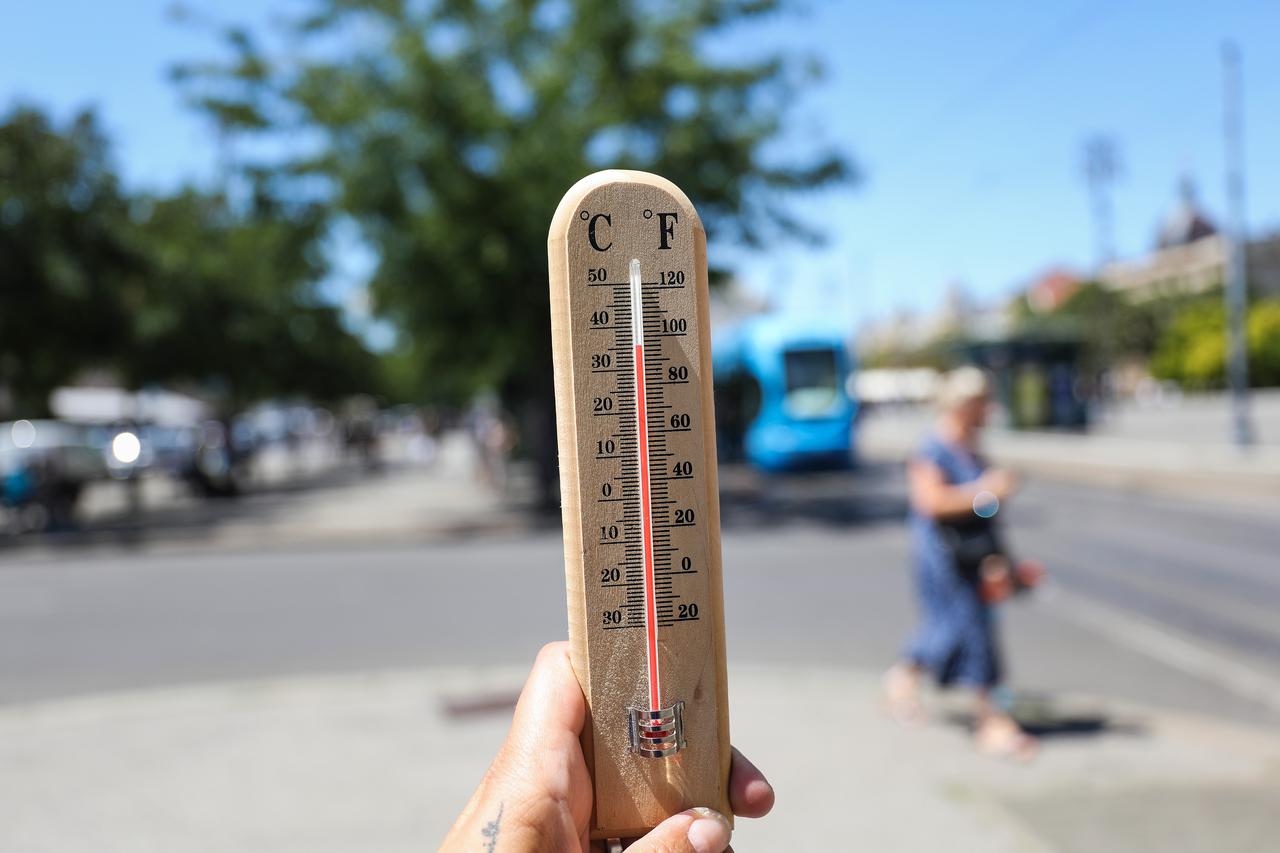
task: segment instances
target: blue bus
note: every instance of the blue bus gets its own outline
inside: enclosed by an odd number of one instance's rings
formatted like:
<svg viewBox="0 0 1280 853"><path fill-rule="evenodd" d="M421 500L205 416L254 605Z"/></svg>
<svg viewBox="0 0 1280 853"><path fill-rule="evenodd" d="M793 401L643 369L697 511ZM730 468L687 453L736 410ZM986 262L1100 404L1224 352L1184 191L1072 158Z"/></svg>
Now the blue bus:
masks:
<svg viewBox="0 0 1280 853"><path fill-rule="evenodd" d="M853 464L857 404L846 388L854 365L845 330L825 329L811 319L767 315L749 319L717 335L713 341L714 380L716 395L717 441L723 461L744 461L766 471L845 469Z"/></svg>

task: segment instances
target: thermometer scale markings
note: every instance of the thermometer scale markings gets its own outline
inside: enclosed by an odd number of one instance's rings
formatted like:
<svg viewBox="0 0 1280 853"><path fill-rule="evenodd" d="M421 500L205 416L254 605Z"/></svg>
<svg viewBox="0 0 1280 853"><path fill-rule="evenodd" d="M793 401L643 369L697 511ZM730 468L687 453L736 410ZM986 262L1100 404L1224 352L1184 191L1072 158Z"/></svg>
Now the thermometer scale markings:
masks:
<svg viewBox="0 0 1280 853"><path fill-rule="evenodd" d="M612 496L612 491L594 500L601 504L620 503L639 506L626 508L618 520L627 532L622 539L600 538L598 546L624 546L625 558L605 569L615 569L627 579L612 583L601 580L600 588L627 590L621 609L629 613L625 622L603 625L605 631L646 628L646 666L651 710L661 708L661 678L656 629L700 620L697 604L682 605L677 611L673 577L699 574L687 557L676 568L672 556L681 550L671 543L672 529L698 527L690 510L685 520L669 521L670 508L677 502L668 494L670 481L694 481L691 469L682 474L654 472L655 461L673 459L675 454L666 449L666 434L693 431L690 426L649 427L653 414L675 408L664 399L663 386L691 385L689 378L663 378L664 365L674 361L663 353L662 340L647 343L646 338L678 338L687 336L680 323L663 322L659 291L684 290L684 283L666 283L667 273L654 282L643 282L637 259L633 259L626 282L588 281L587 287L611 288L614 298L599 308L610 317L592 325L592 331L614 331L614 343L599 352L618 354L616 366L589 368L592 374L614 374L619 380L611 390L620 400L615 409L612 402L593 405L608 409L591 411L592 417L615 417L635 425L634 435L620 426L596 446L613 446L613 451L596 453L597 461L620 460L622 473L612 479L623 483L623 497ZM632 383L629 388L622 385L623 375Z"/></svg>

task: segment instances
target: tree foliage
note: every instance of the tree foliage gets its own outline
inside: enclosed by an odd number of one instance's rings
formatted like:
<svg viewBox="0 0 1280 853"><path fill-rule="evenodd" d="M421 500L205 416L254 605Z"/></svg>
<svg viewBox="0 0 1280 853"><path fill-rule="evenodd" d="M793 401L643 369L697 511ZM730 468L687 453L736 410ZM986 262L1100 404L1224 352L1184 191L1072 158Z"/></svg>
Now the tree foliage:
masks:
<svg viewBox="0 0 1280 853"><path fill-rule="evenodd" d="M236 27L225 32L232 58L222 65L187 66L177 72L191 99L232 138L288 139L288 154L272 162L277 174L297 177L300 192L319 192L337 215L354 218L379 259L371 284L375 307L403 330L407 351L397 365L416 365L420 396L464 397L483 387L500 390L510 403L551 397L545 244L547 226L559 198L580 176L606 166L658 171L681 185L696 203L712 236L756 245L778 235L815 236L783 204L785 195L845 177L850 169L840 157L823 153L804 163L768 153L768 144L778 137L797 78L779 56L730 64L711 61L702 46L708 36L742 20L773 11L777 3L757 0L496 2L480 0L315 0L287 32L289 50L272 53L261 38Z"/></svg>
<svg viewBox="0 0 1280 853"><path fill-rule="evenodd" d="M286 203L276 196L265 178L250 183L243 204L232 204L225 195L186 188L166 197L127 194L110 164L108 145L93 116L85 112L60 129L34 108L19 108L0 121L0 384L10 388L23 415L40 414L50 390L86 368L108 369L132 388L165 381L212 392L231 407L281 393L302 393L325 399L372 389L378 376L374 357L342 325L339 310L317 298L316 287L326 269L317 244L326 216L316 205Z"/></svg>
<svg viewBox="0 0 1280 853"><path fill-rule="evenodd" d="M1257 302L1249 309L1246 330L1251 383L1256 386L1274 387L1280 385L1280 299L1270 299Z"/></svg>
<svg viewBox="0 0 1280 853"><path fill-rule="evenodd" d="M342 326L339 308L319 300L315 287L328 269L317 247L325 217L314 204L289 205L274 197L264 183L255 184L244 210L237 210L223 194L206 194L188 188L170 197L146 201L137 225L143 243L151 249L146 301L134 311L135 341L126 369L136 382L205 380L222 389L234 406L286 391L330 400L355 391L372 391L377 370L372 355Z"/></svg>
<svg viewBox="0 0 1280 853"><path fill-rule="evenodd" d="M1186 306L1174 318L1162 335L1151 363L1152 374L1158 378L1173 381L1189 389L1222 388L1226 381L1226 312L1221 298L1201 299ZM1248 310L1245 330L1250 384L1256 386L1280 386L1280 300L1268 299L1255 302Z"/></svg>
<svg viewBox="0 0 1280 853"><path fill-rule="evenodd" d="M138 297L146 262L129 231L129 203L109 162L107 142L92 113L81 113L60 130L35 108L18 107L0 121L0 385L8 388L24 411L42 413L48 391L87 364L109 361L126 349L129 341L129 301Z"/></svg>

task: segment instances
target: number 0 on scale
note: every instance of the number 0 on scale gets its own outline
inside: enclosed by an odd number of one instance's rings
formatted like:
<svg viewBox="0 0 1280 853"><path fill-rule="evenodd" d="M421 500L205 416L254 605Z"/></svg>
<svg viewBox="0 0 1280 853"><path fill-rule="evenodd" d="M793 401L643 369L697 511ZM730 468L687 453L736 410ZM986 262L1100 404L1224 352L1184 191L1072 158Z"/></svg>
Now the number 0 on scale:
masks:
<svg viewBox="0 0 1280 853"><path fill-rule="evenodd" d="M590 710L584 745L595 788L592 838L637 837L669 815L699 804L728 814L727 785L730 758L705 238L696 210L676 186L655 174L607 170L580 180L561 200L548 235L551 305L571 655Z"/></svg>

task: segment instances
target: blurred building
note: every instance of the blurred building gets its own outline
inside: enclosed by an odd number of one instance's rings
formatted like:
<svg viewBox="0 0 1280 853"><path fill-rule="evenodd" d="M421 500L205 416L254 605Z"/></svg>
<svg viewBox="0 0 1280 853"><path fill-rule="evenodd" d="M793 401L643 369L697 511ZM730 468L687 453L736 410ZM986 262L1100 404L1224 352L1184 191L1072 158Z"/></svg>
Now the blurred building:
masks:
<svg viewBox="0 0 1280 853"><path fill-rule="evenodd" d="M1163 296L1196 294L1212 289L1224 281L1228 246L1225 238L1199 204L1193 184L1188 178L1181 183L1179 202L1159 226L1154 250L1142 257L1109 263L1100 272L1099 279L1103 284L1128 293L1135 299L1149 299ZM1246 259L1250 289L1253 294L1280 294L1280 233L1247 242Z"/></svg>
<svg viewBox="0 0 1280 853"><path fill-rule="evenodd" d="M1044 314L1051 313L1067 302L1079 289L1084 280L1079 275L1065 268L1053 267L1042 272L1030 281L1025 290L1028 306L1037 313Z"/></svg>
<svg viewBox="0 0 1280 853"><path fill-rule="evenodd" d="M857 332L858 349L865 353L885 351L907 352L923 348L940 339L948 337L981 337L998 336L1009 330L1010 318L1005 300L986 303L979 301L961 283L953 283L948 288L942 303L936 310L924 312L901 310L884 319L864 324Z"/></svg>
<svg viewBox="0 0 1280 853"><path fill-rule="evenodd" d="M212 407L206 402L191 396L164 389L151 388L135 392L118 387L81 385L56 388L50 395L49 406L54 416L65 421L80 423L114 423L131 421L167 425L187 425L196 424L212 416Z"/></svg>

